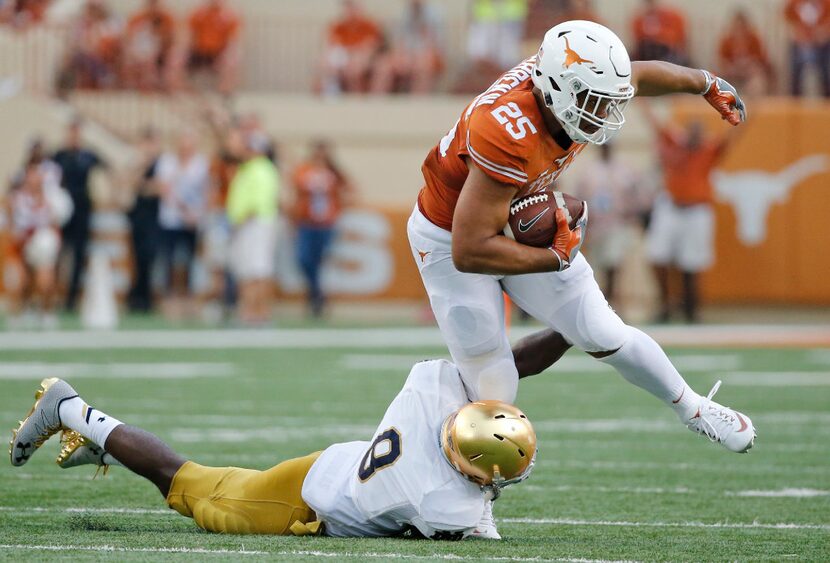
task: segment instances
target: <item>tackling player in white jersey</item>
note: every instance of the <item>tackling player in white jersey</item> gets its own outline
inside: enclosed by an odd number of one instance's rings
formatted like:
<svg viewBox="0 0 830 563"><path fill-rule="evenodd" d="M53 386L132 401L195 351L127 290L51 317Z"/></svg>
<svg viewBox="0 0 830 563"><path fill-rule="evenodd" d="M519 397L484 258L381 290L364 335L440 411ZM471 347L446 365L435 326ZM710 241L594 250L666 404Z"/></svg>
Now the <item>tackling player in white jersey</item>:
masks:
<svg viewBox="0 0 830 563"><path fill-rule="evenodd" d="M534 464L537 438L527 417L514 406L496 401L470 402L456 367L446 360L423 361L414 366L402 390L392 402L371 441L347 442L261 471L231 467L207 467L186 460L152 434L126 424L87 404L67 382L54 378L44 380L30 412L13 434L10 453L12 465L22 466L48 438L63 429L63 447L57 461L62 468L83 465L121 465L155 483L171 508L193 519L202 528L213 532L291 535L323 534L340 537L383 537L411 533L434 539L461 539L468 536L498 538L489 507L504 486L526 479ZM516 343L514 351L523 376L539 373L555 361L567 347L556 332L544 331Z"/></svg>

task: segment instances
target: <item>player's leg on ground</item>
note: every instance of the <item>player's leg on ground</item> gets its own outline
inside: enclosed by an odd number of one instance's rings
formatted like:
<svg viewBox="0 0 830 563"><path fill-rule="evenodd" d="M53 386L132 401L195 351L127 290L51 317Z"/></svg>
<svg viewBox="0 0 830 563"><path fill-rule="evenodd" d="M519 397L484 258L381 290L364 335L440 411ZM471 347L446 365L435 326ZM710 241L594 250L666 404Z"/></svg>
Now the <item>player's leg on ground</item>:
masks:
<svg viewBox="0 0 830 563"><path fill-rule="evenodd" d="M165 494L176 471L185 461L157 438L139 429L124 426L121 421L88 405L68 383L57 378L43 379L35 396L36 400L28 414L13 433L10 452L10 462L16 466L24 465L46 440L64 428L73 430L96 444L113 449L109 453L123 465L150 480Z"/></svg>
<svg viewBox="0 0 830 563"><path fill-rule="evenodd" d="M163 496L167 496L174 476L186 461L155 435L136 427L122 424L112 431L105 442L104 449L124 466L131 471L151 481L159 490Z"/></svg>
<svg viewBox="0 0 830 563"><path fill-rule="evenodd" d="M81 397L77 395L62 401L58 409L61 424L65 427L74 430L102 447L121 464L131 471L148 479L158 487L162 494L166 496L173 477L186 460L177 454L157 437L141 429L123 424L121 421L87 404Z"/></svg>
<svg viewBox="0 0 830 563"><path fill-rule="evenodd" d="M451 234L433 225L416 210L410 219L408 226L409 241L437 322L454 362L458 367L471 400L493 399L513 403L518 387L518 376L504 323L504 301L501 286L495 276L459 272L454 266L451 253Z"/></svg>

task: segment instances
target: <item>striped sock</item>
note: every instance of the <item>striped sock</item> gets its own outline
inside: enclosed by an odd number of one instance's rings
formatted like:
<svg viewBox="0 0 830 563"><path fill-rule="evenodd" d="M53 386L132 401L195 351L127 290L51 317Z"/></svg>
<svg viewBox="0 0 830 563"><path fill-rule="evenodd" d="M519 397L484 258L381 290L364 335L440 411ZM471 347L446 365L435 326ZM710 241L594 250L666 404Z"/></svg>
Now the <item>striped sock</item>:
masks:
<svg viewBox="0 0 830 563"><path fill-rule="evenodd" d="M59 414L62 425L78 432L91 440L96 444L105 449L105 444L109 435L115 428L124 423L90 406L80 397L75 397L62 402L59 408Z"/></svg>

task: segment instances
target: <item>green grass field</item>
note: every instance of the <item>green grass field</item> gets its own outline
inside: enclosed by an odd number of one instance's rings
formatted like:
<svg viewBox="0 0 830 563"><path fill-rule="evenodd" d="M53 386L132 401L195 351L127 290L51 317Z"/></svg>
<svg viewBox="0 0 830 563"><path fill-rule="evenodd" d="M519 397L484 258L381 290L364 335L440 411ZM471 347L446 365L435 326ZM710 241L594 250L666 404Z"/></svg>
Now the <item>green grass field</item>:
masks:
<svg viewBox="0 0 830 563"><path fill-rule="evenodd" d="M442 560L464 558L489 561L631 560L701 561L706 560L830 560L830 350L683 349L670 351L697 391L705 393L719 377L725 382L716 399L751 414L760 434L750 455L734 455L683 429L669 409L582 354L570 353L559 367L521 383L518 402L535 424L540 440L539 464L528 482L508 490L495 506L503 541L446 543L408 540L371 540L215 535L201 532L190 521L168 510L152 485L118 467L92 481L93 467L62 470L53 465L58 439L50 442L23 468L0 464L0 559L231 560L319 558L329 560ZM343 440L368 439L414 360L445 355L441 348L378 348L367 342L359 348L173 350L169 349L3 351L0 356L0 427L10 429L29 407L40 377L50 374L65 376L90 403L114 416L157 433L186 456L205 464L264 468Z"/></svg>

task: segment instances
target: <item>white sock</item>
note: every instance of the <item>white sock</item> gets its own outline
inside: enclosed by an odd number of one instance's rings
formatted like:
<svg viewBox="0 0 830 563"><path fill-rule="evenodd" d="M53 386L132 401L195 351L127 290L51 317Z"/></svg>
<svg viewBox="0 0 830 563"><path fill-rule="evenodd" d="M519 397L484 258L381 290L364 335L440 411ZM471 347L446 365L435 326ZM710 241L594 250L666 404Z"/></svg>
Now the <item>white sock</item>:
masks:
<svg viewBox="0 0 830 563"><path fill-rule="evenodd" d="M673 365L660 346L648 335L633 327L627 327L630 332L628 340L618 351L599 360L612 366L629 382L647 391L670 406L684 423L694 416L701 397L691 389Z"/></svg>
<svg viewBox="0 0 830 563"><path fill-rule="evenodd" d="M64 426L78 432L91 440L100 447L105 449L105 443L110 433L118 426L124 423L86 404L82 398L76 397L62 402L59 408L59 414L61 422Z"/></svg>

